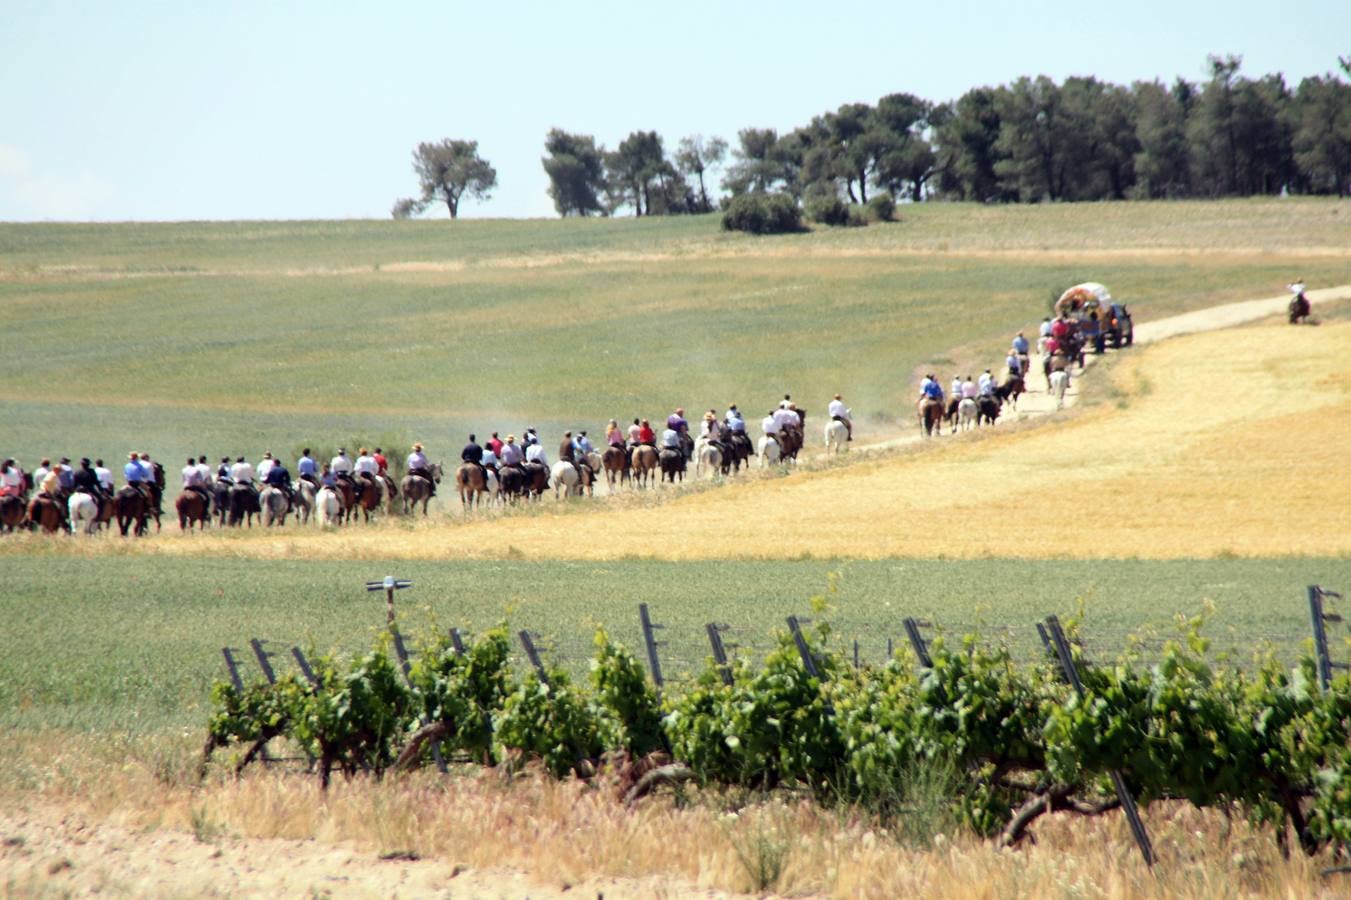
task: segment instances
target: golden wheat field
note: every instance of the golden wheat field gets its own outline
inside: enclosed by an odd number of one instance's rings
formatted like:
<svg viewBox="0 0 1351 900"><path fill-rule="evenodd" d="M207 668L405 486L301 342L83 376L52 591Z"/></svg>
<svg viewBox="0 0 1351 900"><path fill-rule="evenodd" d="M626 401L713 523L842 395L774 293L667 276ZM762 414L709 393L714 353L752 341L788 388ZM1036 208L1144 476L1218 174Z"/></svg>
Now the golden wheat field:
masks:
<svg viewBox="0 0 1351 900"><path fill-rule="evenodd" d="M1104 371L1093 372L1089 392L1097 401L1043 420L1039 427L1000 427L976 436L933 438L925 447L872 455L867 461L683 494L658 504L632 496L598 504L554 504L551 497L529 515L468 521L445 520L328 533L291 531L275 535L170 535L122 548L122 552L324 558L728 559L733 558L1032 557L1132 557L1162 559L1231 556L1335 555L1351 553L1351 482L1338 474L1351 441L1351 369L1342 364L1351 350L1351 322L1295 329L1270 320L1259 325L1180 337L1123 355ZM914 428L902 413L896 428Z"/></svg>

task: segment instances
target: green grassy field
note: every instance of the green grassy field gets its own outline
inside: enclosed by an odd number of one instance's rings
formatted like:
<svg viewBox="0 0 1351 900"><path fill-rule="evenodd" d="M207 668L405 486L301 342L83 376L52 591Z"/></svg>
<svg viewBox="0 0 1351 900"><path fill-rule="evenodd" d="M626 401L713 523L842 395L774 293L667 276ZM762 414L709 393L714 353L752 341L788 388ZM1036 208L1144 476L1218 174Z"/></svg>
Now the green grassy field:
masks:
<svg viewBox="0 0 1351 900"><path fill-rule="evenodd" d="M759 240L720 232L716 217L601 221L241 223L122 225L0 225L0 307L6 311L6 379L0 402L0 450L32 465L40 455L121 457L133 446L172 463L189 453L250 455L347 442L425 440L435 455L453 456L468 432L538 427L549 444L563 428L601 428L605 419L663 415L678 404L692 410L735 403L756 414L787 390L819 409L836 389L844 392L860 420L880 429L909 404L911 371L925 362L941 369L951 347L987 347L991 364L1013 330L1044 315L1051 290L1087 278L1105 281L1142 319L1232 299L1274 294L1297 273L1314 285L1344 281L1351 202L1262 201L990 208L940 204L904 208L899 223Z"/></svg>
<svg viewBox="0 0 1351 900"><path fill-rule="evenodd" d="M0 602L0 728L151 732L202 727L210 682L224 675L220 647L244 648L248 672L258 673L246 646L252 636L274 641L282 654L292 645L353 651L369 646L384 620L383 594L367 594L362 582L392 572L415 579L415 588L398 595L404 631L413 637L437 626L478 630L504 620L538 634L556 662L584 673L595 624L604 623L619 640L640 651L637 603L648 602L668 644L660 651L669 676L681 676L702 665L707 653L703 625L711 620L732 626L727 640L751 655L764 650L787 614L810 615L812 595L826 596L832 608L827 616L845 648L857 637L864 662L885 659L888 638L903 642L902 618L913 614L952 634L977 629L1029 661L1038 653L1034 623L1049 613L1072 617L1083 602L1085 643L1092 658L1114 659L1134 632L1149 636L1142 649L1147 658L1170 633L1175 613L1201 613L1209 599L1216 606L1207 629L1217 649L1244 663L1265 641L1292 663L1308 633L1305 584L1351 587L1351 560L1112 562L991 560L974 562L896 560L873 563L551 563L325 563L38 558L5 560L5 588ZM836 593L828 592L832 572L839 574ZM1345 657L1340 632L1333 639Z"/></svg>

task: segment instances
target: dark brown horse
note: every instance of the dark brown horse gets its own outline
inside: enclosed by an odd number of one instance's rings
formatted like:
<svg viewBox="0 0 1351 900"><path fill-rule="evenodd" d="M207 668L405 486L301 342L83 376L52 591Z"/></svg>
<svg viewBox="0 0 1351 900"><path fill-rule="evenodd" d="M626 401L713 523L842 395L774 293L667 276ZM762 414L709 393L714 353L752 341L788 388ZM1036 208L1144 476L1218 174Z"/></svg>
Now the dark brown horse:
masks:
<svg viewBox="0 0 1351 900"><path fill-rule="evenodd" d="M175 507L182 532L190 530L198 523L203 531L210 520L209 505L202 494L195 490L185 490L175 499Z"/></svg>
<svg viewBox="0 0 1351 900"><path fill-rule="evenodd" d="M662 474L662 480L675 484L678 475L679 480L683 482L686 465L685 456L678 450L664 448L659 454L659 462Z"/></svg>
<svg viewBox="0 0 1351 900"><path fill-rule="evenodd" d="M146 533L147 498L144 492L128 484L116 493L113 503L121 535L126 537L130 528L135 536L140 536Z"/></svg>
<svg viewBox="0 0 1351 900"><path fill-rule="evenodd" d="M995 394L1001 403L1008 402L1016 408L1017 397L1026 392L1024 378L1020 375L1010 375L1007 380L996 388Z"/></svg>
<svg viewBox="0 0 1351 900"><path fill-rule="evenodd" d="M7 495L0 498L0 532L8 531L13 532L24 522L26 515L26 505L23 499L18 496Z"/></svg>
<svg viewBox="0 0 1351 900"><path fill-rule="evenodd" d="M924 397L917 406L917 415L922 432L927 436L931 436L936 432L941 434L944 409L942 401L931 397Z"/></svg>
<svg viewBox="0 0 1351 900"><path fill-rule="evenodd" d="M60 497L54 498L44 494L40 494L29 503L27 511L27 520L33 527L40 527L44 533L51 534L61 531L69 532L69 528L66 522L65 509L65 503Z"/></svg>
<svg viewBox="0 0 1351 900"><path fill-rule="evenodd" d="M539 498L549 487L549 468L539 463L527 462L523 466L527 476L526 485L526 492L529 498Z"/></svg>
<svg viewBox="0 0 1351 900"><path fill-rule="evenodd" d="M977 402L978 410L976 420L977 427L985 424L994 425L1000 413L1002 404L997 394L981 396Z"/></svg>
<svg viewBox="0 0 1351 900"><path fill-rule="evenodd" d="M383 484L377 480L367 480L363 479L364 483L360 496L356 498L356 505L361 511L365 522L370 523L373 512L378 512L381 504Z"/></svg>

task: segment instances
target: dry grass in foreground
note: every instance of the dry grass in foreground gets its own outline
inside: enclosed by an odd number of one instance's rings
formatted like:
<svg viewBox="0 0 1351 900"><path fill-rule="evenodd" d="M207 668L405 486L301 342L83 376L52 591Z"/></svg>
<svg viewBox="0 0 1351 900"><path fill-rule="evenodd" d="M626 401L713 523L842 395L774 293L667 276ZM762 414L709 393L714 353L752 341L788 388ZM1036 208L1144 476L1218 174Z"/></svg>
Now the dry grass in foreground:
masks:
<svg viewBox="0 0 1351 900"><path fill-rule="evenodd" d="M330 889L349 894L426 893L441 890L491 896L553 895L581 885L614 896L685 896L713 891L882 897L1098 896L1102 897L1333 896L1347 885L1319 877L1329 859L1280 858L1273 834L1174 804L1157 804L1144 813L1161 861L1154 876L1145 869L1118 814L1092 820L1050 819L1039 828L1037 845L1004 852L971 837L938 830L951 823L929 812L911 816L888 831L858 811L823 808L806 797L690 793L682 806L663 796L626 811L608 789L527 776L507 785L496 773L339 782L326 798L309 777L276 773L196 784L188 741L156 748L51 733L5 738L0 744L10 764L0 782L0 796L11 813L0 816L0 874L13 891L185 895L232 890L296 894Z"/></svg>

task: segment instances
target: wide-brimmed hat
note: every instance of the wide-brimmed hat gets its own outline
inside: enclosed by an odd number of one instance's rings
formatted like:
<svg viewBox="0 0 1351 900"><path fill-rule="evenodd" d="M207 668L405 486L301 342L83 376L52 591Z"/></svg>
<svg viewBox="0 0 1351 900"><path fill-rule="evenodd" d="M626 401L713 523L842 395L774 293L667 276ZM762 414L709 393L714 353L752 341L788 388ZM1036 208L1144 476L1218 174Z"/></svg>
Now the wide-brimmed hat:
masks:
<svg viewBox="0 0 1351 900"><path fill-rule="evenodd" d="M412 446L413 451L419 451L423 450L423 444L420 442L415 442Z"/></svg>

